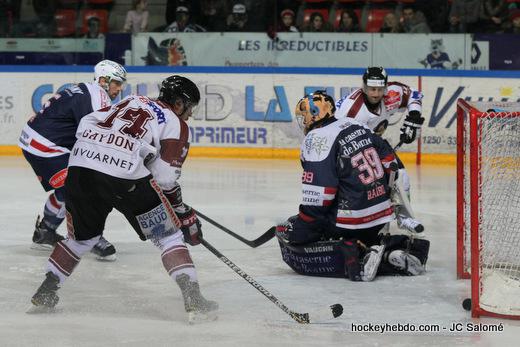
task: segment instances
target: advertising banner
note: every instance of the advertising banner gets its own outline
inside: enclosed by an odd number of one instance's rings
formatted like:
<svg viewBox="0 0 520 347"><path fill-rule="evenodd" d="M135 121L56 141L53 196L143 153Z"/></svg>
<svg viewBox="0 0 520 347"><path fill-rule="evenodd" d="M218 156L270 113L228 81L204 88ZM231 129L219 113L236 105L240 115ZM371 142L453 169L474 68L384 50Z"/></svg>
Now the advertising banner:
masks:
<svg viewBox="0 0 520 347"><path fill-rule="evenodd" d="M201 73L185 73L199 86L201 93L201 105L189 123L192 146L244 148L299 148L303 136L294 117L294 106L303 95L318 89L324 89L336 99L361 86L361 75L275 74ZM444 77L390 76L390 80L405 83L414 88L421 88L424 95L423 104L423 115L426 119L422 129L423 153L454 153L456 144L456 102L458 98L475 101L519 101L520 90L513 79L474 77ZM43 103L51 97L55 91L71 82L89 81L93 78L91 73L28 73L20 72L8 73L2 72L0 76L5 83L0 84L0 144L9 145L16 144L22 127L29 117L40 109ZM143 73L130 71L128 82L123 96L135 94L157 97L160 81L172 73ZM393 145L397 143L404 113L393 117L385 135ZM416 151L416 144L403 146L403 151Z"/></svg>
<svg viewBox="0 0 520 347"><path fill-rule="evenodd" d="M201 66L279 66L292 67L296 66L313 67L366 67L371 60L372 35L368 34L308 33L280 33L275 41L263 33L142 33L133 36L133 65L178 65Z"/></svg>
<svg viewBox="0 0 520 347"><path fill-rule="evenodd" d="M326 67L365 67L369 65L380 65L389 68L405 68L454 70L461 69L488 69L488 47L483 44L473 48L471 35L459 34L377 34L361 33L355 34L333 33L282 33L274 40L262 33L142 33L133 36L133 65L212 66L237 66Z"/></svg>
<svg viewBox="0 0 520 347"><path fill-rule="evenodd" d="M105 39L74 39L70 38L60 39L41 39L32 39L2 38L0 41L0 65L91 65L103 59L105 47Z"/></svg>
<svg viewBox="0 0 520 347"><path fill-rule="evenodd" d="M470 64L466 64L465 42L466 38L471 42L471 36L463 34L415 34L411 35L395 34L374 35L373 48L374 65L384 66L388 68L439 69L453 70L462 69L470 69Z"/></svg>

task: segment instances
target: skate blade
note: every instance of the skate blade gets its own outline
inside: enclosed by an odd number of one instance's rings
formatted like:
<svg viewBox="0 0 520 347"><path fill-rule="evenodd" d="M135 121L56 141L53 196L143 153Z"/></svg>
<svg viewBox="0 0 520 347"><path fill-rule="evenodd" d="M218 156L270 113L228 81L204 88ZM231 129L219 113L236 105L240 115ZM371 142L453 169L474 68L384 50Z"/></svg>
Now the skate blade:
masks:
<svg viewBox="0 0 520 347"><path fill-rule="evenodd" d="M41 306L33 305L26 311L26 314L52 314L57 313L63 311L60 309L55 308L57 307L50 307L39 305Z"/></svg>
<svg viewBox="0 0 520 347"><path fill-rule="evenodd" d="M188 312L188 322L190 325L203 323L207 322L214 321L219 318L215 310L210 312L205 313L197 312Z"/></svg>
<svg viewBox="0 0 520 347"><path fill-rule="evenodd" d="M44 244L33 243L30 247L30 249L34 250L43 251L51 251L54 249L54 245Z"/></svg>
<svg viewBox="0 0 520 347"><path fill-rule="evenodd" d="M112 254L104 257L102 256L96 255L96 260L104 262L112 262L116 260L117 259L116 254Z"/></svg>

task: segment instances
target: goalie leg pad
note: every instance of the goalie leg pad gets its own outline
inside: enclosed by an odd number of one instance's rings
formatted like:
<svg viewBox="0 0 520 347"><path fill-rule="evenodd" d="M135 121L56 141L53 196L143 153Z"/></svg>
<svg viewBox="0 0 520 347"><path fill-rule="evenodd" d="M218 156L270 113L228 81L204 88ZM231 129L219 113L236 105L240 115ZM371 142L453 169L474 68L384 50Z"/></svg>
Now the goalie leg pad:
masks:
<svg viewBox="0 0 520 347"><path fill-rule="evenodd" d="M394 266L397 269L404 272L406 275L414 276L422 274L425 270L423 265L418 258L411 254L403 250L394 250L388 254L387 260L389 264Z"/></svg>
<svg viewBox="0 0 520 347"><path fill-rule="evenodd" d="M296 272L303 275L327 277L345 277L345 258L341 249L340 249L342 241L320 241L304 244L306 245L295 245L283 238L277 237L281 251L283 261L292 269Z"/></svg>
<svg viewBox="0 0 520 347"><path fill-rule="evenodd" d="M417 275L422 273L425 271L425 267L428 257L430 242L424 239L412 239L406 235L392 235L386 239L386 250L378 275L400 275L404 276L409 275Z"/></svg>
<svg viewBox="0 0 520 347"><path fill-rule="evenodd" d="M362 280L366 282L374 280L377 273L383 257L385 249L385 245L373 245L368 249L363 261L363 271Z"/></svg>

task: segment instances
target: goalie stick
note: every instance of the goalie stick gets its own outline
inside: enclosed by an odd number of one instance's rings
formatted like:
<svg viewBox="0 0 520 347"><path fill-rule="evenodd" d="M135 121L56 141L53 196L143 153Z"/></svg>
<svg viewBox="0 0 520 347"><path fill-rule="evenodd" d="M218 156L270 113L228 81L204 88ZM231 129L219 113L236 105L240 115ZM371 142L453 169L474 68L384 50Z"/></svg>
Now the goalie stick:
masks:
<svg viewBox="0 0 520 347"><path fill-rule="evenodd" d="M232 236L242 242L253 248L255 248L265 243L274 237L276 228L275 226L272 227L259 237L253 240L248 240L237 234L208 217L199 211L194 209L195 213L203 219L218 228Z"/></svg>
<svg viewBox="0 0 520 347"><path fill-rule="evenodd" d="M341 304L336 304L332 305L326 309L311 313L298 313L291 310L266 289L220 252L209 243L204 238L200 237L199 239L202 245L204 245L207 249L221 260L225 264L243 278L256 289L297 322L303 324L314 323L314 322L326 320L338 317L343 313L343 308Z"/></svg>

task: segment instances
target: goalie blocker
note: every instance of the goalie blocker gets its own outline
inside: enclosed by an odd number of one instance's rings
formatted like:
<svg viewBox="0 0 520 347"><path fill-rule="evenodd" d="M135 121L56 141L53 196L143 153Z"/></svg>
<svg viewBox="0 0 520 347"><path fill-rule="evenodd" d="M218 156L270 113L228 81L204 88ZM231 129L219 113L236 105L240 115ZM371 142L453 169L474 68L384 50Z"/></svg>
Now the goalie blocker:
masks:
<svg viewBox="0 0 520 347"><path fill-rule="evenodd" d="M353 281L371 281L377 275L409 276L422 274L425 270L430 244L428 240L412 238L406 235L396 235L386 236L378 235L378 243L366 245L357 239L316 241L303 244L295 244L290 242L287 237L293 223L293 217L284 223L277 226L276 236L280 247L283 261L296 272L303 275L327 277L349 278ZM372 257L379 257L375 264ZM373 271L372 275L366 273Z"/></svg>

